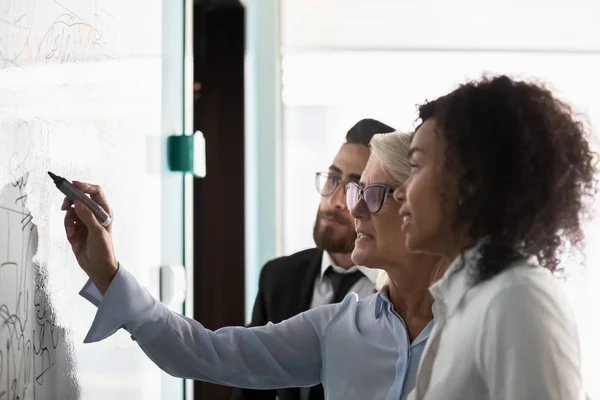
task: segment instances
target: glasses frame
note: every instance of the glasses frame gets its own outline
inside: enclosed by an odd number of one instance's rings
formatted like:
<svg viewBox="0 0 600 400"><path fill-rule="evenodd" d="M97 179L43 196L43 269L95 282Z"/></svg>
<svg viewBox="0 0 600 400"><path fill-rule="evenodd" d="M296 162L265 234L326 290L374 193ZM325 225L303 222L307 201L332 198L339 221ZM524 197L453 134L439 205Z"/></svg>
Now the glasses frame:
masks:
<svg viewBox="0 0 600 400"><path fill-rule="evenodd" d="M355 182L348 182L344 187L346 198L346 208L350 211L352 211L348 205L348 191L350 186L355 186L358 190L358 199L355 206L356 207L361 200L364 202L364 208L368 213L373 214L377 214L381 209L385 201L389 195L393 193L395 189L392 188L384 184L375 184L364 187L361 187L361 185ZM384 189L383 195L377 209L374 211L369 210L366 201L364 201L364 192L370 188L375 188L375 187Z"/></svg>
<svg viewBox="0 0 600 400"><path fill-rule="evenodd" d="M343 189L345 195L345 190L346 184L344 184L342 179L340 177L330 173L326 172L317 172L315 178L315 186L317 190L318 193L323 197L328 197L333 195L341 184ZM323 194L319 189L319 179L324 176L327 180L330 176L336 178L336 182L332 191L328 194Z"/></svg>

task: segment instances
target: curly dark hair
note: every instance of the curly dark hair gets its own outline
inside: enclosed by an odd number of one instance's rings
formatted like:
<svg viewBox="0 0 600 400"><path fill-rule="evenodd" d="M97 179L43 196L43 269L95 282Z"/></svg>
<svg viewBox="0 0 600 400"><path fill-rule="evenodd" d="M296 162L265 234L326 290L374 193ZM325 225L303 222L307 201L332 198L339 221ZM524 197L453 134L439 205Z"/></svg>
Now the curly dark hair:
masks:
<svg viewBox="0 0 600 400"><path fill-rule="evenodd" d="M559 263L562 251L570 245L581 250L583 243L581 223L596 189L595 170L595 156L588 141L588 133L582 122L577 121L570 106L557 98L543 85L514 80L506 76L497 76L466 83L446 95L419 107L420 122L435 119L438 133L446 143L446 167L459 172L459 202L454 225L466 221L470 223L469 234L472 239L488 238L481 247L481 259L472 272L477 282L487 280L509 267L514 260L535 255L541 265L553 272L563 271Z"/></svg>

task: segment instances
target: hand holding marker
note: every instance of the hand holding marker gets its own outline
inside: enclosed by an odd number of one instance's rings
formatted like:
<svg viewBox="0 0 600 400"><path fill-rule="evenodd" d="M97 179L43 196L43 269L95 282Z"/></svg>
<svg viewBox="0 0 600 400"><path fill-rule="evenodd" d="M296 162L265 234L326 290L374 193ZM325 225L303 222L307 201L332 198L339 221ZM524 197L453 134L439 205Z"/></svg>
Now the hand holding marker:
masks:
<svg viewBox="0 0 600 400"><path fill-rule="evenodd" d="M92 212L100 224L105 227L111 223L111 216L106 211L87 195L77 188L70 182L64 178L56 175L48 171L49 176L52 178L57 187L69 200L73 201L80 200Z"/></svg>

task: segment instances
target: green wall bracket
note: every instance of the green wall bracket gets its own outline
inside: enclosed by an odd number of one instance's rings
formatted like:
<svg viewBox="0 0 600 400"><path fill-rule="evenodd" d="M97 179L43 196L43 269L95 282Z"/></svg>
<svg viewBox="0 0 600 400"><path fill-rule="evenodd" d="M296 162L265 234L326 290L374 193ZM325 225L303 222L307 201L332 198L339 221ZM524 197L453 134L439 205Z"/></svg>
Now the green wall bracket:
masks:
<svg viewBox="0 0 600 400"><path fill-rule="evenodd" d="M206 175L205 159L205 147L203 133L197 132L192 135L172 135L167 137L167 164L170 171L186 173L190 173L196 176L203 177Z"/></svg>

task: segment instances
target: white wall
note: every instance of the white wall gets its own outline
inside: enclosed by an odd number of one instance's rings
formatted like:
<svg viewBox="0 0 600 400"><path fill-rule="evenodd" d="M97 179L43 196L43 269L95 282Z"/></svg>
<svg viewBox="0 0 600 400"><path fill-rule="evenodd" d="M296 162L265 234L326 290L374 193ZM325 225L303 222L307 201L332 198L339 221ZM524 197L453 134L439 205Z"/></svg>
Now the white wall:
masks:
<svg viewBox="0 0 600 400"><path fill-rule="evenodd" d="M343 49L372 48L387 49L472 49L569 50L600 50L600 31L598 20L600 13L600 3L596 0L572 0L568 2L553 0L437 0L429 1L399 0L282 0L282 43L286 51L296 51L300 49Z"/></svg>

